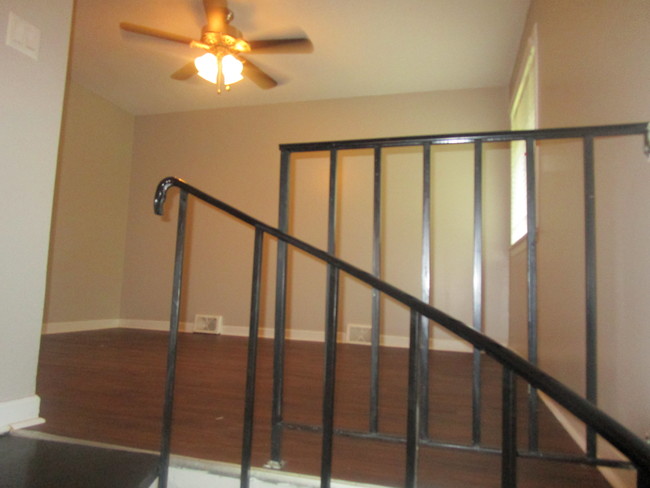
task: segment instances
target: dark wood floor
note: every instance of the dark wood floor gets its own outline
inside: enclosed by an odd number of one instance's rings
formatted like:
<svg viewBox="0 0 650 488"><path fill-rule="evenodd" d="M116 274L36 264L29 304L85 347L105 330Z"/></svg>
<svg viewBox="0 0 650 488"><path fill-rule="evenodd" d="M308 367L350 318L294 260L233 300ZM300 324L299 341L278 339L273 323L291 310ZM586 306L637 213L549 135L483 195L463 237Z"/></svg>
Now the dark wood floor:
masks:
<svg viewBox="0 0 650 488"><path fill-rule="evenodd" d="M41 413L47 423L34 429L49 433L157 451L159 445L167 335L159 332L117 329L43 336L37 390L41 398ZM192 334L180 334L172 453L239 464L242 433L246 340L241 338ZM430 434L437 440L469 443L471 432L471 354L436 352L431 354ZM335 478L393 486L404 485L405 445L339 437L335 438L333 472ZM287 345L285 421L319 425L321 420L323 344L290 341ZM500 457L493 455L421 447L419 478L422 487L500 486ZM335 428L367 430L368 418L369 347L341 344L337 374ZM404 435L406 422L407 351L403 349L381 348L380 431ZM609 487L596 469L579 465L527 459L517 461L520 487ZM270 410L272 370L272 341L260 340L253 464L261 467L269 458ZM315 432L286 431L283 448L286 471L319 474L321 436ZM500 446L500 367L486 358L484 365L483 437L485 445ZM540 445L564 452L578 452L572 441L546 409L541 410ZM525 402L521 399L520 433L525 432Z"/></svg>
<svg viewBox="0 0 650 488"><path fill-rule="evenodd" d="M23 431L19 433L0 436L0 488L128 488L149 488L156 478L158 457L147 453L109 449L104 447L81 445L41 438L20 436Z"/></svg>

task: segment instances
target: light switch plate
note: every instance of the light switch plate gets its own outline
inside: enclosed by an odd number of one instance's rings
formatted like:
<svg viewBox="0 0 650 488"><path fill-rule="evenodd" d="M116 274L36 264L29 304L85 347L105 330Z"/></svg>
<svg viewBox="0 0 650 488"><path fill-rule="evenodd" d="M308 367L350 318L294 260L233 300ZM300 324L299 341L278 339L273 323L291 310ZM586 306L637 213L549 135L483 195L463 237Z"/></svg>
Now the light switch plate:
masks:
<svg viewBox="0 0 650 488"><path fill-rule="evenodd" d="M9 16L6 39L6 44L14 48L37 61L40 45L40 29L10 11Z"/></svg>

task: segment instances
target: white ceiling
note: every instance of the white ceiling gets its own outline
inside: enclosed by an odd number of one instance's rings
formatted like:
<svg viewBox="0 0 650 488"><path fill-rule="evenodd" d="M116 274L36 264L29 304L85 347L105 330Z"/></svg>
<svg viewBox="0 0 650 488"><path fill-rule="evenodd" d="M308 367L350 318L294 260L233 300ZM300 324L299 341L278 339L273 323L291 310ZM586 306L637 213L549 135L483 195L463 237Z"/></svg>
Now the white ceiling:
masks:
<svg viewBox="0 0 650 488"><path fill-rule="evenodd" d="M218 95L213 85L195 76L190 81L175 81L169 75L202 52L180 44L120 31L118 23L126 21L198 39L205 19L201 0L75 0L70 77L80 84L135 115L296 101L508 85L530 0L230 0L229 7L235 14L232 23L250 40L306 34L315 46L312 54L249 54L248 58L281 84L270 90L262 90L248 80L235 84L230 92Z"/></svg>

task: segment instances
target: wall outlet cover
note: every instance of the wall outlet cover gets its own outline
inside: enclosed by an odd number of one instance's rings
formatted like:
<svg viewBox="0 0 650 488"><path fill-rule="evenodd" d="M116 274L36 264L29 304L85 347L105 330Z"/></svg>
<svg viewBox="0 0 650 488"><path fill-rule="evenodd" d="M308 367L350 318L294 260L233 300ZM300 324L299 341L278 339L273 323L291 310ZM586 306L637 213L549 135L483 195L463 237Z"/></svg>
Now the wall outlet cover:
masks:
<svg viewBox="0 0 650 488"><path fill-rule="evenodd" d="M197 314L195 317L193 332L201 333L216 334L221 334L223 330L223 316Z"/></svg>
<svg viewBox="0 0 650 488"><path fill-rule="evenodd" d="M28 22L12 12L9 15L6 39L6 44L34 59L38 61L41 34L40 29Z"/></svg>

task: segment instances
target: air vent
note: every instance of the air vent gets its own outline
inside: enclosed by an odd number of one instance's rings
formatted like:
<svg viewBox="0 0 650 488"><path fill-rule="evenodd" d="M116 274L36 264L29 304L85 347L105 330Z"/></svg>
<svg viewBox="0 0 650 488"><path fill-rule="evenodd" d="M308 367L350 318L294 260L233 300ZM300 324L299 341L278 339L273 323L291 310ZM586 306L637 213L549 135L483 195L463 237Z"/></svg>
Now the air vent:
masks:
<svg viewBox="0 0 650 488"><path fill-rule="evenodd" d="M362 344L369 345L371 342L371 325L348 324L347 333L347 342L354 344Z"/></svg>
<svg viewBox="0 0 650 488"><path fill-rule="evenodd" d="M216 334L221 334L223 327L223 316L207 315L201 315L197 314L195 317L193 332L201 333Z"/></svg>

